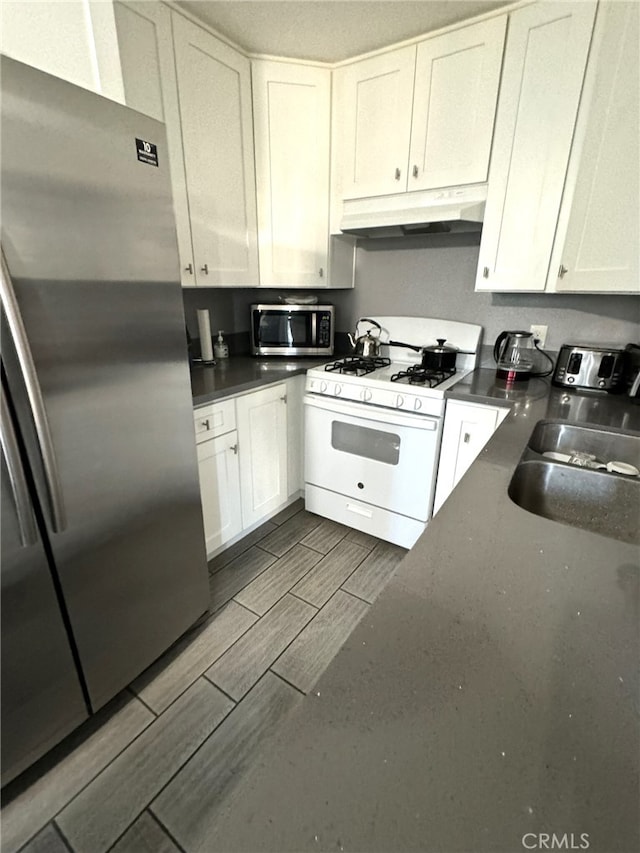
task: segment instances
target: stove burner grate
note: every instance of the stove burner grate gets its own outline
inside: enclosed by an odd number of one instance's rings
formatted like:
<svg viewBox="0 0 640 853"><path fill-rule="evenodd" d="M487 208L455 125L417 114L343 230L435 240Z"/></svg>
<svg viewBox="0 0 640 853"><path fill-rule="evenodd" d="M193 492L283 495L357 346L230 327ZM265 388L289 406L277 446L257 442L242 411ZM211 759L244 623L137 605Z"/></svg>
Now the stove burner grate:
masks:
<svg viewBox="0 0 640 853"><path fill-rule="evenodd" d="M391 362L390 358L384 357L377 357L365 358L361 356L346 356L344 358L325 366L325 371L335 371L344 374L349 374L357 376L362 376L367 375L380 368L389 366Z"/></svg>
<svg viewBox="0 0 640 853"><path fill-rule="evenodd" d="M433 388L437 386L454 375L456 372L455 368L449 371L442 371L425 368L419 365L414 365L391 376L390 379L393 383L406 380L409 384L418 384Z"/></svg>

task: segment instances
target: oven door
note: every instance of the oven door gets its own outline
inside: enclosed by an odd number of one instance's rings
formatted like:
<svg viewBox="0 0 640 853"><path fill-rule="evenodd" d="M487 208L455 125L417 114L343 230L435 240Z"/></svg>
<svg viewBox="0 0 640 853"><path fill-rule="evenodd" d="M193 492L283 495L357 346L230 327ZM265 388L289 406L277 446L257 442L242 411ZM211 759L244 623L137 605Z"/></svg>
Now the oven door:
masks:
<svg viewBox="0 0 640 853"><path fill-rule="evenodd" d="M431 514L441 434L441 419L307 394L304 399L305 407L305 482L426 523Z"/></svg>

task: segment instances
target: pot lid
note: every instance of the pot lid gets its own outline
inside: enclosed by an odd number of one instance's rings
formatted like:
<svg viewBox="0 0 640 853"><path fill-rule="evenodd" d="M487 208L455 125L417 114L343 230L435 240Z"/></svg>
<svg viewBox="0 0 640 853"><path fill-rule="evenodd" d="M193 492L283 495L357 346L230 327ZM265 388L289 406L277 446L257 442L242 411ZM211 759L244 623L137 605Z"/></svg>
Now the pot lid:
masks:
<svg viewBox="0 0 640 853"><path fill-rule="evenodd" d="M446 339L438 338L437 341L437 345L433 345L424 347L424 350L433 353L440 354L444 354L451 353L455 354L459 351L454 347L445 345Z"/></svg>

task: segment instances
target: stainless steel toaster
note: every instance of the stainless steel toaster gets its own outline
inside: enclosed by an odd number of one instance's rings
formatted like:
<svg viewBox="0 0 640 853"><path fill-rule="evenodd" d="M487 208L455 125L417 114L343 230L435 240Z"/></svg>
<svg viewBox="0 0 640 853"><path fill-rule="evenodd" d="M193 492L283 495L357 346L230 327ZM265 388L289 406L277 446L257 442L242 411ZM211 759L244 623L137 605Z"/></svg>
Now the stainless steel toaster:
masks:
<svg viewBox="0 0 640 853"><path fill-rule="evenodd" d="M553 376L553 383L560 386L609 391L622 391L624 365L625 361L624 349L576 344L564 344L560 349Z"/></svg>

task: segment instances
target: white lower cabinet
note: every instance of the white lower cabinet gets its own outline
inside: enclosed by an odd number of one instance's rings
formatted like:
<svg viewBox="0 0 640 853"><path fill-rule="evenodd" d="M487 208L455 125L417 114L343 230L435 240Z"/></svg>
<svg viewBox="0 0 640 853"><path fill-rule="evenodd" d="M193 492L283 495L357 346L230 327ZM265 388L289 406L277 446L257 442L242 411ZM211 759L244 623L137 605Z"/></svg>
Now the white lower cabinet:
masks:
<svg viewBox="0 0 640 853"><path fill-rule="evenodd" d="M197 409L194 414L201 496L207 555L210 555L241 532L242 526L238 453L238 436L236 428L235 401L228 400Z"/></svg>
<svg viewBox="0 0 640 853"><path fill-rule="evenodd" d="M212 553L242 531L237 431L234 431L226 435L204 441L197 445L198 463L206 547L207 554Z"/></svg>
<svg viewBox="0 0 640 853"><path fill-rule="evenodd" d="M287 383L280 383L236 398L237 418L240 447L240 473L243 527L247 528L267 516L288 500L287 477Z"/></svg>
<svg viewBox="0 0 640 853"><path fill-rule="evenodd" d="M305 375L301 374L270 386L196 409L194 417L207 554L210 558L217 550L276 513L299 496L304 487L303 460L303 400Z"/></svg>
<svg viewBox="0 0 640 853"><path fill-rule="evenodd" d="M433 512L434 516L510 410L505 408L454 401L447 402Z"/></svg>

